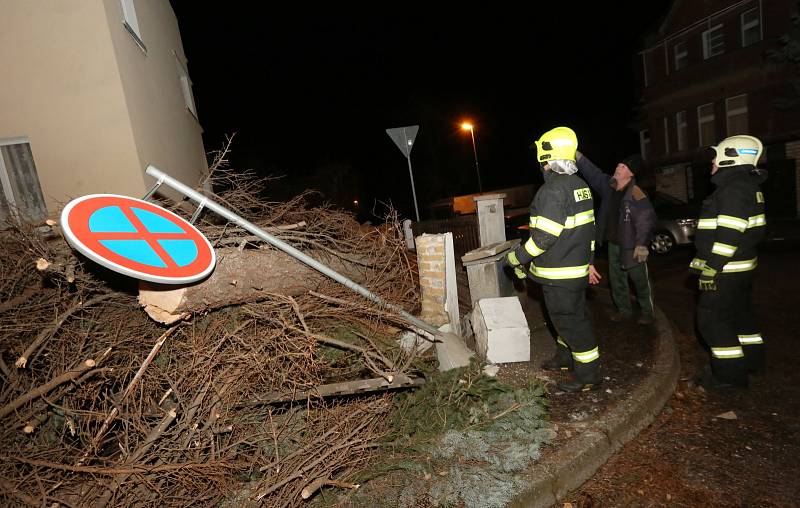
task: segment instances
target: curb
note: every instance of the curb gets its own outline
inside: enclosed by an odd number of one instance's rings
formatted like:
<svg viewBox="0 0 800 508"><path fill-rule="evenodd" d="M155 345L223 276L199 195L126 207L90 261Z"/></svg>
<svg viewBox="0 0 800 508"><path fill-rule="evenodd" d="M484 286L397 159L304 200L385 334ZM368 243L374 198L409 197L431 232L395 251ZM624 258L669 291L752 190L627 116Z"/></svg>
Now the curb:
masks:
<svg viewBox="0 0 800 508"><path fill-rule="evenodd" d="M547 464L541 463L535 465L530 473L530 483L526 491L517 496L508 507L548 507L555 504L570 492L578 488L587 480L618 450L652 422L674 392L680 373L680 361L670 322L660 309L656 308L656 352L651 373L630 394L628 398L617 405L579 435L558 450Z"/></svg>

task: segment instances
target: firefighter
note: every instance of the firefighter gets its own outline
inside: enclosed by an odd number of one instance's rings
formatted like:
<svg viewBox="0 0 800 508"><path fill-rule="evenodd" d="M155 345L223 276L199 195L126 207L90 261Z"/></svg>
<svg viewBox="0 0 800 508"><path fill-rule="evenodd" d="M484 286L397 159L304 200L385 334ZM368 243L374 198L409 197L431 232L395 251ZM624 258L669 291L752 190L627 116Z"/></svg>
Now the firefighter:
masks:
<svg viewBox="0 0 800 508"><path fill-rule="evenodd" d="M542 364L542 369L574 371L574 377L558 383L558 389L569 392L596 390L601 382L599 371L600 354L585 305L585 291L588 286L589 266L592 261L595 231L592 193L586 183L578 176L575 156L578 142L575 132L566 127L558 127L544 133L536 143L537 157L543 171L545 183L537 192L531 205L530 220L530 236L527 242L507 254L502 260L505 265L512 267L518 278L530 278L542 285L547 312L556 331L557 354Z"/></svg>
<svg viewBox="0 0 800 508"><path fill-rule="evenodd" d="M751 303L752 280L757 263L757 248L766 235L765 202L760 185L766 178L766 172L755 167L764 147L756 137L739 135L727 138L713 148L716 155L712 163L711 180L716 186L715 191L703 202L695 242L697 253L690 265L691 269L700 273L699 284L700 295L697 310L697 323L700 334L710 349L711 376L701 381L713 389L719 390L747 388L749 373L757 374L764 370L764 344Z"/></svg>

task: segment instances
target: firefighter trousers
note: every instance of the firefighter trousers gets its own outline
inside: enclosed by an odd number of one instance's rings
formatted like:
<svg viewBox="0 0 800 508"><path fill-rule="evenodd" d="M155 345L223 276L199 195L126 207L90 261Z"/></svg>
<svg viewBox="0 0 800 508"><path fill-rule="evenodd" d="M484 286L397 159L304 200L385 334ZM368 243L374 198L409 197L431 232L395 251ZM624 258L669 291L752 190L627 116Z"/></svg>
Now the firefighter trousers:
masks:
<svg viewBox="0 0 800 508"><path fill-rule="evenodd" d="M570 289L562 287L544 285L542 287L547 314L553 327L556 331L558 347L557 358L562 365L574 365L575 377L580 381L586 383L599 383L599 349L592 328L586 305L585 289Z"/></svg>
<svg viewBox="0 0 800 508"><path fill-rule="evenodd" d="M716 275L717 290L701 292L698 303L697 314L697 327L704 341L710 349L712 370L716 378L722 381L741 386L747 386L747 372L758 373L763 372L765 356L764 341L761 336L751 299L753 275L753 271L723 274Z"/></svg>

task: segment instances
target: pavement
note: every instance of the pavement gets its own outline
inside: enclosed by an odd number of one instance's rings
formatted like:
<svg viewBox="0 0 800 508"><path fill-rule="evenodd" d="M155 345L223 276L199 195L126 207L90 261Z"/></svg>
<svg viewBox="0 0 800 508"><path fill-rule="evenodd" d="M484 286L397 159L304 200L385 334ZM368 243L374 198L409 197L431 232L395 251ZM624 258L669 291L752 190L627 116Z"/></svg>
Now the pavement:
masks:
<svg viewBox="0 0 800 508"><path fill-rule="evenodd" d="M555 504L590 478L618 450L652 422L674 392L680 373L680 361L671 323L660 309L656 308L654 347L652 366L643 379L632 388L629 394L605 409L601 414L586 421L583 430L561 444L548 457L534 464L527 474L531 484L508 506L517 507L547 507ZM541 312L532 311L531 301L523 301L531 330L531 362L537 366L556 351L554 341L543 323ZM610 305L610 296L605 288L592 288L595 297L588 305ZM602 336L600 342L602 350Z"/></svg>

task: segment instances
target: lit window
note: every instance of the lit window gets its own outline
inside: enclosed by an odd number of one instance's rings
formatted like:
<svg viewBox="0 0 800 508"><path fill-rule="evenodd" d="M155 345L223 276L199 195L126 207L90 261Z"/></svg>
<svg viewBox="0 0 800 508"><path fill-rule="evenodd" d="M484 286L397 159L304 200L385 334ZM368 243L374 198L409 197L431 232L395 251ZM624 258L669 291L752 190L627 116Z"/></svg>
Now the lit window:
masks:
<svg viewBox="0 0 800 508"><path fill-rule="evenodd" d="M686 110L678 112L675 116L676 126L676 133L677 151L683 151L687 149L687 136L688 126L687 121Z"/></svg>
<svg viewBox="0 0 800 508"><path fill-rule="evenodd" d="M645 129L640 131L640 147L641 155L643 159L647 159L649 155L650 135L649 130Z"/></svg>
<svg viewBox="0 0 800 508"><path fill-rule="evenodd" d="M704 31L702 35L704 60L723 54L725 51L725 38L722 23L708 30Z"/></svg>
<svg viewBox="0 0 800 508"><path fill-rule="evenodd" d="M728 136L748 133L748 118L747 95L743 94L735 97L727 98L726 103L727 132Z"/></svg>
<svg viewBox="0 0 800 508"><path fill-rule="evenodd" d="M123 24L139 46L146 51L146 48L142 38L134 5L134 0L120 0L122 8L123 18Z"/></svg>
<svg viewBox="0 0 800 508"><path fill-rule="evenodd" d="M702 148L714 144L716 135L715 134L715 120L713 104L706 104L698 107L698 122L699 144Z"/></svg>
<svg viewBox="0 0 800 508"><path fill-rule="evenodd" d="M670 144L669 133L668 118L665 116L663 120L664 138L665 154L666 154L670 153Z"/></svg>
<svg viewBox="0 0 800 508"><path fill-rule="evenodd" d="M749 46L758 42L761 40L761 32L758 8L753 8L742 13L740 17L741 29L741 38L743 47Z"/></svg>
<svg viewBox="0 0 800 508"><path fill-rule="evenodd" d="M192 91L192 83L189 77L187 69L176 55L176 62L181 88L186 106L193 115L197 118L197 114Z"/></svg>
<svg viewBox="0 0 800 508"><path fill-rule="evenodd" d="M673 48L674 56L674 66L675 70L679 70L685 68L688 64L688 51L686 45L687 44L683 41L675 44Z"/></svg>

